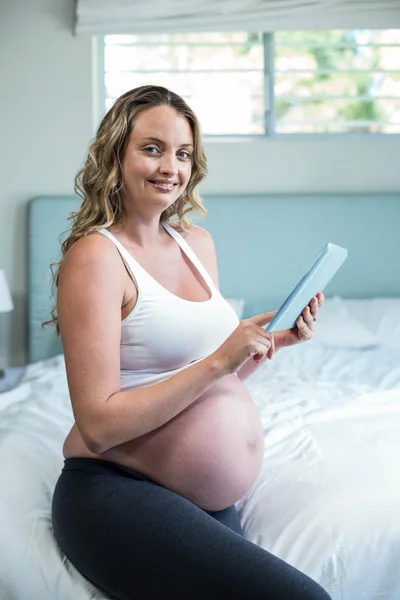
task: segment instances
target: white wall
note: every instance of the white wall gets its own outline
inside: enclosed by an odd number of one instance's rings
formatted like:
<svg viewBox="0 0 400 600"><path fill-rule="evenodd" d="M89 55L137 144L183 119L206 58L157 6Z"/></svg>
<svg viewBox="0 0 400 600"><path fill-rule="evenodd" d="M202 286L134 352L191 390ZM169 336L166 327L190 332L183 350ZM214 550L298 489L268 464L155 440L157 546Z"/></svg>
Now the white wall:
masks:
<svg viewBox="0 0 400 600"><path fill-rule="evenodd" d="M72 33L74 0L2 0L0 8L0 83L2 91L0 118L0 267L6 270L16 307L10 324L4 325L6 315L0 315L0 335L5 335L6 327L12 327L12 343L8 363L23 364L26 357L26 296L27 284L26 261L26 206L29 199L37 195L73 193L73 178L82 161L93 131L92 54L91 39L85 36L74 37ZM374 139L365 140L344 138L340 139L307 140L299 139L221 142L211 141L206 143L210 175L202 187L204 193L326 192L398 192L400 188L400 138Z"/></svg>
<svg viewBox="0 0 400 600"><path fill-rule="evenodd" d="M12 316L12 355L7 362L22 364L25 360L26 292L27 287L26 256L26 203L32 196L47 194L69 194L73 192L73 177L81 162L89 139L92 134L91 75L91 40L85 37L77 38L72 36L73 10L74 1L68 0L2 0L0 8L0 83L2 91L0 118L1 145L0 143L0 265L5 269L11 287L16 308ZM0 315L1 324L7 329L10 324L4 325L6 315Z"/></svg>
<svg viewBox="0 0 400 600"><path fill-rule="evenodd" d="M250 142L225 143L210 142L206 144L210 175L201 190L210 193L258 193L273 192L277 193L346 192L352 193L371 192L400 192L400 135L390 138L380 137L363 139L346 136L338 139L332 139L325 135L321 140L303 138L298 140L290 139L261 140Z"/></svg>

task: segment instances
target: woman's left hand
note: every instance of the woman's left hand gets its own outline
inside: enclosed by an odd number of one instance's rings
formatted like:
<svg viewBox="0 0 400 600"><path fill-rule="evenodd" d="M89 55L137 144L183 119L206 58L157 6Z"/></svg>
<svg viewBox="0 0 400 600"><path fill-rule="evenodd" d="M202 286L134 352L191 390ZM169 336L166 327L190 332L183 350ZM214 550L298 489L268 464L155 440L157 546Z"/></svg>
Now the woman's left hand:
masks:
<svg viewBox="0 0 400 600"><path fill-rule="evenodd" d="M289 346L312 339L317 321L319 309L323 306L325 298L322 292L320 292L312 298L308 306L304 308L301 315L297 318L295 327L289 330L280 331L275 333L275 346L277 351L280 348Z"/></svg>

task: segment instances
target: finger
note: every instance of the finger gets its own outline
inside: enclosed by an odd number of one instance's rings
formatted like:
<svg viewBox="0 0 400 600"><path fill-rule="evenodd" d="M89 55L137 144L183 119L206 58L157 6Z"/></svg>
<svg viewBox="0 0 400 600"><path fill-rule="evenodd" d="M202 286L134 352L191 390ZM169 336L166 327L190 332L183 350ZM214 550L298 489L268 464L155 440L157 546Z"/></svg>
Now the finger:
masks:
<svg viewBox="0 0 400 600"><path fill-rule="evenodd" d="M264 331L264 329L260 328L259 329L260 334L262 337L262 341L261 343L265 344L266 351L264 355L265 357L265 354L270 361L275 353L275 346L274 333L269 333ZM257 340L260 341L260 339Z"/></svg>
<svg viewBox="0 0 400 600"><path fill-rule="evenodd" d="M317 296L318 304L319 308L323 306L325 299L324 294L322 292L318 292Z"/></svg>
<svg viewBox="0 0 400 600"><path fill-rule="evenodd" d="M311 300L309 306L310 308L310 312L313 319L315 322L317 319L319 305L319 302L316 296L314 296Z"/></svg>
<svg viewBox="0 0 400 600"><path fill-rule="evenodd" d="M308 305L307 307L305 307L301 316L302 316L304 321L309 328L313 331L314 326L314 322L317 318L313 315L312 310ZM314 310L314 314L316 314L315 309Z"/></svg>
<svg viewBox="0 0 400 600"><path fill-rule="evenodd" d="M269 312L260 314L252 317L249 320L256 324L256 325L260 327L264 326L272 320L277 311L272 311L274 312Z"/></svg>
<svg viewBox="0 0 400 600"><path fill-rule="evenodd" d="M257 363L262 361L267 355L270 349L270 345L269 340L265 340L261 336L255 343L252 349L252 353L251 353L253 360Z"/></svg>
<svg viewBox="0 0 400 600"><path fill-rule="evenodd" d="M308 340L312 338L313 332L312 330L304 320L302 316L299 316L297 320L296 319L296 324L298 331L298 335L299 339L304 340Z"/></svg>
<svg viewBox="0 0 400 600"><path fill-rule="evenodd" d="M271 344L271 345L267 353L267 357L270 361L272 359L275 353L275 343L273 334L272 333Z"/></svg>
<svg viewBox="0 0 400 600"><path fill-rule="evenodd" d="M266 336L264 331L262 329L262 335L256 334L255 334L254 338L253 338L257 345L257 348L262 351L263 348L265 352L270 348L272 343L271 340L270 336Z"/></svg>
<svg viewBox="0 0 400 600"><path fill-rule="evenodd" d="M273 333L270 333L267 331L262 327L257 327L255 331L255 333L261 336L266 339L270 339L273 337Z"/></svg>
<svg viewBox="0 0 400 600"><path fill-rule="evenodd" d="M263 354L256 354L252 356L252 358L255 363L259 363L263 360L264 360L266 355L265 353Z"/></svg>
<svg viewBox="0 0 400 600"><path fill-rule="evenodd" d="M300 341L306 341L312 338L313 334L313 333L312 329L308 326L302 318L303 317L299 317L296 323L297 327L298 334L297 334Z"/></svg>
<svg viewBox="0 0 400 600"><path fill-rule="evenodd" d="M269 350L268 350L264 348L264 350L257 351L252 354L253 361L257 363L262 361L266 356Z"/></svg>

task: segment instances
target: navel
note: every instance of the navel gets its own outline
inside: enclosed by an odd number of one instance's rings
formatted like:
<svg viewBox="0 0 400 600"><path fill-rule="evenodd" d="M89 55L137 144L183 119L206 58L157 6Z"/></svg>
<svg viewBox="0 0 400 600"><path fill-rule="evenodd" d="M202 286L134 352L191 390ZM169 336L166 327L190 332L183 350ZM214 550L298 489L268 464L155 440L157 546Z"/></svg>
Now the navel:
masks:
<svg viewBox="0 0 400 600"><path fill-rule="evenodd" d="M247 441L247 446L248 448L251 453L256 453L258 449L258 441L255 439L251 439Z"/></svg>

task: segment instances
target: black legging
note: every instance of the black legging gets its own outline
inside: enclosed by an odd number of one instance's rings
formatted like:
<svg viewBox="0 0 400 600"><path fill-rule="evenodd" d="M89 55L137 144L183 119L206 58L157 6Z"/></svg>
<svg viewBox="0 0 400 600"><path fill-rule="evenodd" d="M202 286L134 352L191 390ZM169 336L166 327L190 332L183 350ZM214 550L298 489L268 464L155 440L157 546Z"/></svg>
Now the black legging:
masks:
<svg viewBox="0 0 400 600"><path fill-rule="evenodd" d="M98 587L119 600L256 600L329 600L328 594L313 580L243 537L238 515L234 506L217 512L205 511L183 497L128 468L102 460L82 458L71 458L66 460L54 492L52 507L53 530L58 544L71 562L85 577Z"/></svg>

